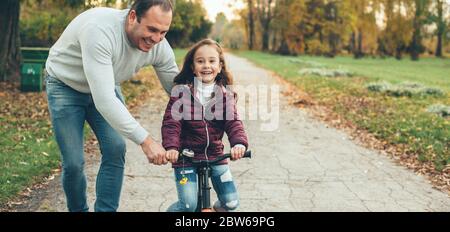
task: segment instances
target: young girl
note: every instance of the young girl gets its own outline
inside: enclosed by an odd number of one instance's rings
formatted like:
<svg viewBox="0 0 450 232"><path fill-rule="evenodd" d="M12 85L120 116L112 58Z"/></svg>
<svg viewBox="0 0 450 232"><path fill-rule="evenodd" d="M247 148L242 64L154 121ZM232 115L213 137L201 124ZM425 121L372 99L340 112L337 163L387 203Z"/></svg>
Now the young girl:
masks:
<svg viewBox="0 0 450 232"><path fill-rule="evenodd" d="M187 54L181 71L174 79L175 85L163 119L162 132L163 147L167 150L166 157L172 164L174 170L178 195L178 201L169 207L167 211L195 211L197 204L197 194L198 190L197 179L197 171L186 163L177 162L180 150L187 149L194 151L194 160L212 160L223 154L224 146L222 142L223 134L227 133L231 147L232 161L242 158L248 146L247 137L236 110L236 94L225 87L233 84L232 76L227 70L222 49L218 43L208 38L195 44ZM211 179L219 200L213 206L215 211L233 211L239 206L238 194L227 161L223 160L218 166L212 166Z"/></svg>

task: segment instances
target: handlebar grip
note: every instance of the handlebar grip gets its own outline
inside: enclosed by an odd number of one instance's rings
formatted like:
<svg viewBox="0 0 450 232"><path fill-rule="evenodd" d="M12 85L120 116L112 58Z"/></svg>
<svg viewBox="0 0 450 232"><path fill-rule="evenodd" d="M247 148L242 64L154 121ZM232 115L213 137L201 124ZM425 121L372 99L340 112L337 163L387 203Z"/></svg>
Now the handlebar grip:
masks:
<svg viewBox="0 0 450 232"><path fill-rule="evenodd" d="M251 158L252 154L251 156L251 150L249 150L245 152L243 158Z"/></svg>

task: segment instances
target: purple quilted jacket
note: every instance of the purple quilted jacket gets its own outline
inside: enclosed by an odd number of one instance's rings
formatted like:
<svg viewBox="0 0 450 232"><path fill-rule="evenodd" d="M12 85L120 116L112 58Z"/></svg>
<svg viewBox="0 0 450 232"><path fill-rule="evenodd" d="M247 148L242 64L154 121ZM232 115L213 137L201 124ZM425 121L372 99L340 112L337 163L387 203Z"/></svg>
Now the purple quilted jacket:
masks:
<svg viewBox="0 0 450 232"><path fill-rule="evenodd" d="M162 127L161 129L162 133L163 146L166 150L173 149L180 151L184 149L189 149L195 152L194 160L212 160L224 154L224 146L222 140L224 133L227 133L231 147L237 144L241 144L248 148L248 141L242 122L239 118L236 105L236 99L233 93L223 87L215 86L213 97L204 107L195 96L194 88L189 85L177 85L172 92L176 91L180 94L172 94L164 115ZM174 163L172 167L190 166L188 164ZM228 160L225 160L218 164L226 164Z"/></svg>

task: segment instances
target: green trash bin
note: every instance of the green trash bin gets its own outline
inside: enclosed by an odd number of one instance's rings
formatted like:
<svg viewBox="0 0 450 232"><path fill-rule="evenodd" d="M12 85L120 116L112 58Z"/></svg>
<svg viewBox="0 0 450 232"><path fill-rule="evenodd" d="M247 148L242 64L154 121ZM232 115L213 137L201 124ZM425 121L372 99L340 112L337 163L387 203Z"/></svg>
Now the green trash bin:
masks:
<svg viewBox="0 0 450 232"><path fill-rule="evenodd" d="M21 51L23 59L21 66L21 91L34 91L39 92L43 90L43 83L45 64L47 58L49 54L49 48L37 47L21 47Z"/></svg>
<svg viewBox="0 0 450 232"><path fill-rule="evenodd" d="M21 91L28 92L32 91L35 92L39 92L43 90L43 64L37 63L23 63L21 69Z"/></svg>

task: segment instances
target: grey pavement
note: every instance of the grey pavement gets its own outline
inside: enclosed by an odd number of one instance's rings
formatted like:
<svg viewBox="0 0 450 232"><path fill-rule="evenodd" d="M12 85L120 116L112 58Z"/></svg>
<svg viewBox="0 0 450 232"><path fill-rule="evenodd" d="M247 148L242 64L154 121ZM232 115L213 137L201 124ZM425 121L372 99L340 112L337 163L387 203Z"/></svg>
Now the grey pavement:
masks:
<svg viewBox="0 0 450 232"><path fill-rule="evenodd" d="M251 101L240 94L240 112L243 117L253 156L251 160L244 159L231 163L231 168L240 196L240 211L358 211L450 211L450 199L447 194L434 189L425 177L419 176L403 167L396 164L386 156L376 151L361 147L351 140L348 135L313 119L300 109L289 105L280 93L278 129L271 131L260 130L271 120L276 122L276 116L266 117L261 113L257 116L258 120L252 120L244 103ZM169 165L163 166L155 166L148 163L139 146L127 141L127 148L125 176L119 211L165 211L168 206L177 199L172 170ZM281 92L286 88L274 78L271 73L256 67L244 59L228 54L226 58L230 69L234 76L236 84L247 86L252 85L268 86L279 85ZM167 96L159 98L153 98L139 112L139 120L156 138L160 140L160 129L163 111L166 105ZM58 181L36 211L65 211L65 201ZM95 197L94 185L99 162L98 155L90 159L86 168L89 184L89 202L92 211ZM267 97L260 96L257 101L260 106L267 105Z"/></svg>

